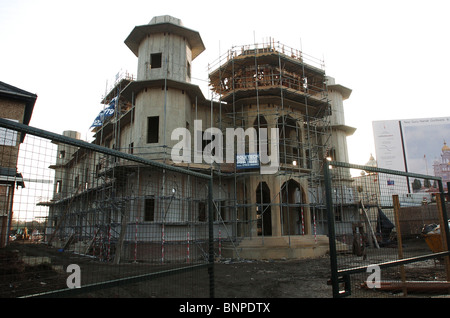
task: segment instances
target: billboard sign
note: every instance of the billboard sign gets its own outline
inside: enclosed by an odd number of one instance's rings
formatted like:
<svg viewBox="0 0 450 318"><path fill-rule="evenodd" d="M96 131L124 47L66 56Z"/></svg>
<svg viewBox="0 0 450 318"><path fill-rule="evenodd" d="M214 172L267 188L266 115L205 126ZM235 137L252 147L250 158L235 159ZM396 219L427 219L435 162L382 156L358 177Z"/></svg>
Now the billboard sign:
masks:
<svg viewBox="0 0 450 318"><path fill-rule="evenodd" d="M377 161L378 167L426 175L431 175L441 177L446 189L446 183L450 181L450 147L447 151L447 142L450 142L450 117L409 119L399 120L377 121L372 122ZM412 190L413 180L409 180L409 188L407 193L424 191L424 188L418 189L416 184Z"/></svg>

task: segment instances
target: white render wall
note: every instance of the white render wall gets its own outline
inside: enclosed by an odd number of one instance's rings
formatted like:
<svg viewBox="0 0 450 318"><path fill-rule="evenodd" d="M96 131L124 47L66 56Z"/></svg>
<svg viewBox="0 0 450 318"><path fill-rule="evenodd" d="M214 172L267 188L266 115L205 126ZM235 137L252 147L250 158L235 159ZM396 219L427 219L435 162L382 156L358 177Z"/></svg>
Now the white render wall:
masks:
<svg viewBox="0 0 450 318"><path fill-rule="evenodd" d="M180 90L168 87L166 96L163 88L149 88L143 91L136 97L135 118L135 123L133 127L134 147L152 147L166 145L172 148L179 140L171 141L171 135L175 128L186 128L186 122L190 122L190 109L192 105L188 95ZM147 128L148 128L147 117L159 116L159 144L147 144ZM170 149L168 153L170 157Z"/></svg>
<svg viewBox="0 0 450 318"><path fill-rule="evenodd" d="M192 64L192 54L189 44L184 37L168 33L162 33L149 35L142 41L139 47L137 78L138 81L160 79L165 79L165 78L182 82L190 82L191 80L187 73L187 63ZM156 53L162 53L162 64L160 68L151 68L151 55Z"/></svg>

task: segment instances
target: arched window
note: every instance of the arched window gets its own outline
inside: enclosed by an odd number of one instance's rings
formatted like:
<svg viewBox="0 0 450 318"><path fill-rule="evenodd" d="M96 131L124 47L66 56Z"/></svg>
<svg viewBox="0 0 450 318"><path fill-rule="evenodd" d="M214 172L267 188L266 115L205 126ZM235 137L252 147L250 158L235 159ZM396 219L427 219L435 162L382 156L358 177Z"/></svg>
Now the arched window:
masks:
<svg viewBox="0 0 450 318"><path fill-rule="evenodd" d="M255 120L253 126L255 128L257 135L257 152L260 153L260 143L263 148L265 145L265 152L268 156L269 152L268 139L268 125L267 121L263 115L259 115ZM265 136L266 138L261 137L261 140L260 137L260 129L262 129L262 128L266 129L267 132Z"/></svg>
<svg viewBox="0 0 450 318"><path fill-rule="evenodd" d="M302 139L301 130L294 119L290 116L280 116L277 122L280 137L279 142L280 163L297 165L304 168L304 157L302 143Z"/></svg>

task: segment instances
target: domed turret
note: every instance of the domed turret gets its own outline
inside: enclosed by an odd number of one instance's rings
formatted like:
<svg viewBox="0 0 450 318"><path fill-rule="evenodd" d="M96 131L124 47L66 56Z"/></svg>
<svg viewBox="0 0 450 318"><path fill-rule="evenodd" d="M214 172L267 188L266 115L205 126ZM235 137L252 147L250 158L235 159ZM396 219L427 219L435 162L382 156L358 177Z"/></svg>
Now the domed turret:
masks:
<svg viewBox="0 0 450 318"><path fill-rule="evenodd" d="M137 80L132 82L122 90L121 95L126 99L134 101L134 112L135 124L131 135L140 137L133 141L134 148L161 147L161 151L154 150L151 154L146 154L152 159L161 158L176 142L170 139L170 133L177 128L188 126L193 120L189 110L191 106L205 100L203 94L198 86L191 83L191 62L206 49L199 33L184 26L180 19L165 15L152 18L149 24L136 26L125 40L125 44L138 58ZM165 158L169 156L165 154Z"/></svg>
<svg viewBox="0 0 450 318"><path fill-rule="evenodd" d="M148 24L135 27L124 42L129 48L138 58L138 67L137 80L147 80L162 79L166 78L184 82L190 82L190 65L195 58L205 50L205 47L199 33L183 26L182 20L167 15L154 17Z"/></svg>
<svg viewBox="0 0 450 318"><path fill-rule="evenodd" d="M364 165L372 167L377 167L377 163L372 154L371 153L369 161Z"/></svg>
<svg viewBox="0 0 450 318"><path fill-rule="evenodd" d="M370 160L366 162L365 165L366 166L372 167L376 168L377 167L377 163L372 154L371 154L369 159ZM363 171L362 169L361 174L361 175L365 175L367 172L367 174L371 174L374 172L368 171Z"/></svg>

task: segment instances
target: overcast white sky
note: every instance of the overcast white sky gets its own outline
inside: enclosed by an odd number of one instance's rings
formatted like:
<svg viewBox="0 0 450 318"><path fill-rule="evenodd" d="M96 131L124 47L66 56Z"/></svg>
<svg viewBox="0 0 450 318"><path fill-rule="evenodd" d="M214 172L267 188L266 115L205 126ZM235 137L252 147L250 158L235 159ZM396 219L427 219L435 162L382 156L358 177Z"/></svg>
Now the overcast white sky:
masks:
<svg viewBox="0 0 450 318"><path fill-rule="evenodd" d="M362 1L338 0L308 1L299 0L265 1L200 1L80 0L76 1L50 0L0 0L0 80L39 95L30 125L60 133L65 130L78 130L84 138L91 138L89 127L103 106L99 103L105 92L107 81L111 81L120 70L136 74L137 59L123 42L136 25L146 24L155 16L168 14L181 19L186 27L199 31L207 50L193 62L193 76L199 79L195 84L206 84L208 72L207 66L234 45L251 44L271 37L282 43L324 60L326 73L335 78L336 82L353 90L349 100L344 102L346 124L357 128L355 134L348 138L350 163L365 164L371 153L375 154L371 121L431 117L446 117L450 116L448 95L450 80L449 12L450 4L448 0L409 1L398 0Z"/></svg>

